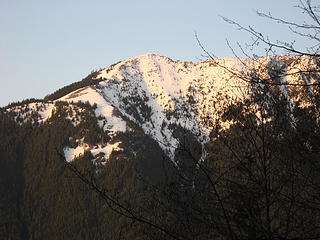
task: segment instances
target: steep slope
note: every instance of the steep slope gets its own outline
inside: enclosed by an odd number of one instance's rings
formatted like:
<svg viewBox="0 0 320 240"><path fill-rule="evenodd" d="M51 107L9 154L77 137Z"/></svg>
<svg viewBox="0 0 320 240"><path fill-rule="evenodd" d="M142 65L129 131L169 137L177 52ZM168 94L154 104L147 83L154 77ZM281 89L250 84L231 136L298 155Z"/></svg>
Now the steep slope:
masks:
<svg viewBox="0 0 320 240"><path fill-rule="evenodd" d="M231 87L236 86L242 83L237 79L233 78L231 73L215 64L211 62L203 62L196 64L191 62L173 61L169 58L151 54L147 54L121 62L101 71L97 76L99 83L94 87L85 87L69 94L58 100L70 102L87 101L91 104L97 103L98 107L96 111L97 115L107 116L105 128L118 125L111 122L110 115L110 109L114 108L125 118L141 126L145 133L153 137L173 159L175 150L178 145L178 141L173 135L173 131L178 125L198 136L199 141L203 142L207 139L209 132L208 126L205 126L205 119L213 118L215 116L214 109L219 103L219 96L221 92L231 96L239 95L238 89ZM221 63L231 69L239 67L237 59L220 59Z"/></svg>
<svg viewBox="0 0 320 240"><path fill-rule="evenodd" d="M262 81L271 77L278 87L291 105L295 102L302 102L306 106L311 105L313 89L309 87L307 95L304 89L291 88L285 84L306 83L312 78L305 76L304 69L309 69L310 64L317 66L314 60L306 57L269 57L252 60L235 58L215 59L197 63L182 61L174 61L166 57L150 54L145 54L113 65L96 73L91 85L84 87L71 92L64 96L51 102L33 103L23 106L7 108L7 112L15 112L17 121L32 118L34 122L44 122L48 120L55 109L55 103L61 101L69 103L69 113L68 117L76 126L81 120L74 110L74 104L78 102L85 102L95 107L94 113L98 119L98 125L112 140L118 133L130 131L127 122L132 122L141 128L145 133L154 139L172 160L175 155L175 151L184 136L183 131L187 131L197 138L198 142L204 143L208 140L209 134L216 121L221 121L220 117L223 113L223 109L227 106L250 96L250 83L252 79ZM78 146L74 147L66 146L65 150L66 158L70 161L79 154L83 154L85 150L89 150L95 156L102 152L108 157L114 149L120 150L120 141L106 144L100 143L94 147L87 144L81 139L77 139ZM275 81L273 75L284 76ZM226 122L225 126L231 123Z"/></svg>

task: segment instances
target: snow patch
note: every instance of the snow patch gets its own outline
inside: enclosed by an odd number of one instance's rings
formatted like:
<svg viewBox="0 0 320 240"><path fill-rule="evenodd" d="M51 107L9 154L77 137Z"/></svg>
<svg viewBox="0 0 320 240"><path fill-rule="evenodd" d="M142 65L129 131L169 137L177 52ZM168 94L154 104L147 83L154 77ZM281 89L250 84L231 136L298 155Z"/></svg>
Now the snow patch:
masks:
<svg viewBox="0 0 320 240"><path fill-rule="evenodd" d="M86 150L90 150L91 154L95 157L97 157L98 154L102 154L106 160L109 158L113 150L118 151L123 150L118 146L122 143L120 142L115 142L117 143L110 144L108 143L107 145L103 146L100 145L96 146L95 147L90 149L88 145L84 144L82 144L78 146L75 148L66 147L63 149L65 158L67 162L70 162L74 160L74 159L84 155L84 153Z"/></svg>
<svg viewBox="0 0 320 240"><path fill-rule="evenodd" d="M86 149L85 145L81 145L79 146L75 147L77 148L72 148L66 147L63 149L66 161L69 162L73 161L76 157L84 156L83 155Z"/></svg>
<svg viewBox="0 0 320 240"><path fill-rule="evenodd" d="M118 146L122 143L120 142L115 142L117 143L109 144L108 142L108 144L104 146L98 145L97 148L94 148L90 150L93 156L95 157L99 154L102 153L108 160L112 152L113 151L119 151L123 149Z"/></svg>

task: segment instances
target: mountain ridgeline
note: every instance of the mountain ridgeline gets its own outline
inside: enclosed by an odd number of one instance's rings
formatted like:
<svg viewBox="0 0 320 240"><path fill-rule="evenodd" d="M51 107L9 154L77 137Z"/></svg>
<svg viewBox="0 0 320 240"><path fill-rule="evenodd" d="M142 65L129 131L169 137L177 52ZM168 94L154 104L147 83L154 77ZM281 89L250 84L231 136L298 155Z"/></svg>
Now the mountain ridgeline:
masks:
<svg viewBox="0 0 320 240"><path fill-rule="evenodd" d="M320 161L320 136L319 127L320 93L319 84L320 80L318 59L305 56L278 56L254 59L241 59L235 58L213 59L197 63L182 61L174 61L166 57L151 54L147 54L123 61L101 70L93 72L82 80L62 88L42 99L30 99L0 108L0 185L1 189L0 210L0 237L4 239L277 239L303 239L320 236Z"/></svg>

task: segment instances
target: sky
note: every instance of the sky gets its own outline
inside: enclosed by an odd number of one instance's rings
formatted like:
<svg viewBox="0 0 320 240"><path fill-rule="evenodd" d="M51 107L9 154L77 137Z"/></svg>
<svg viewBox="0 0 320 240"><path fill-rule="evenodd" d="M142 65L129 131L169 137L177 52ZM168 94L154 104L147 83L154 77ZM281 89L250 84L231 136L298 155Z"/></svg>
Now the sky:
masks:
<svg viewBox="0 0 320 240"><path fill-rule="evenodd" d="M236 42L243 44L250 41L250 36L222 20L221 15L234 20L245 26L252 26L275 39L283 39L287 41L292 41L292 37L287 29L257 16L256 11L270 12L275 15L294 21L300 16L298 9L293 7L298 2L294 0L243 0L239 1L233 0L133 0L105 1L89 0L0 0L0 81L1 85L0 102L0 107L28 98L41 98L64 86L80 80L88 75L91 71L106 67L116 62L147 53L153 53L169 57L174 60L199 61L203 53L195 37L195 31L204 47L218 57L230 57L234 55L227 45L226 40L236 49Z"/></svg>

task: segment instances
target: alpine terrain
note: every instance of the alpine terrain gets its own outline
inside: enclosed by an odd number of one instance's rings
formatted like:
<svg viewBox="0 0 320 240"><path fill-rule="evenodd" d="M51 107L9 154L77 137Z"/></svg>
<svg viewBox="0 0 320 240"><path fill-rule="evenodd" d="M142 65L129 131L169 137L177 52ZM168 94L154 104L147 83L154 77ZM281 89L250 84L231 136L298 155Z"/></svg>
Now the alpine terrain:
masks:
<svg viewBox="0 0 320 240"><path fill-rule="evenodd" d="M314 216L312 211L319 211L318 185L319 157L319 87L318 58L303 56L276 56L253 59L231 58L211 59L196 63L185 61L174 61L167 57L151 54L147 54L119 62L99 71L94 71L81 81L68 85L41 99L30 99L8 105L0 110L0 148L1 172L0 231L4 239L221 239L225 236L231 239L272 239L263 237L273 234L281 239L290 239L319 231L319 214ZM300 209L307 202L312 206Z"/></svg>

